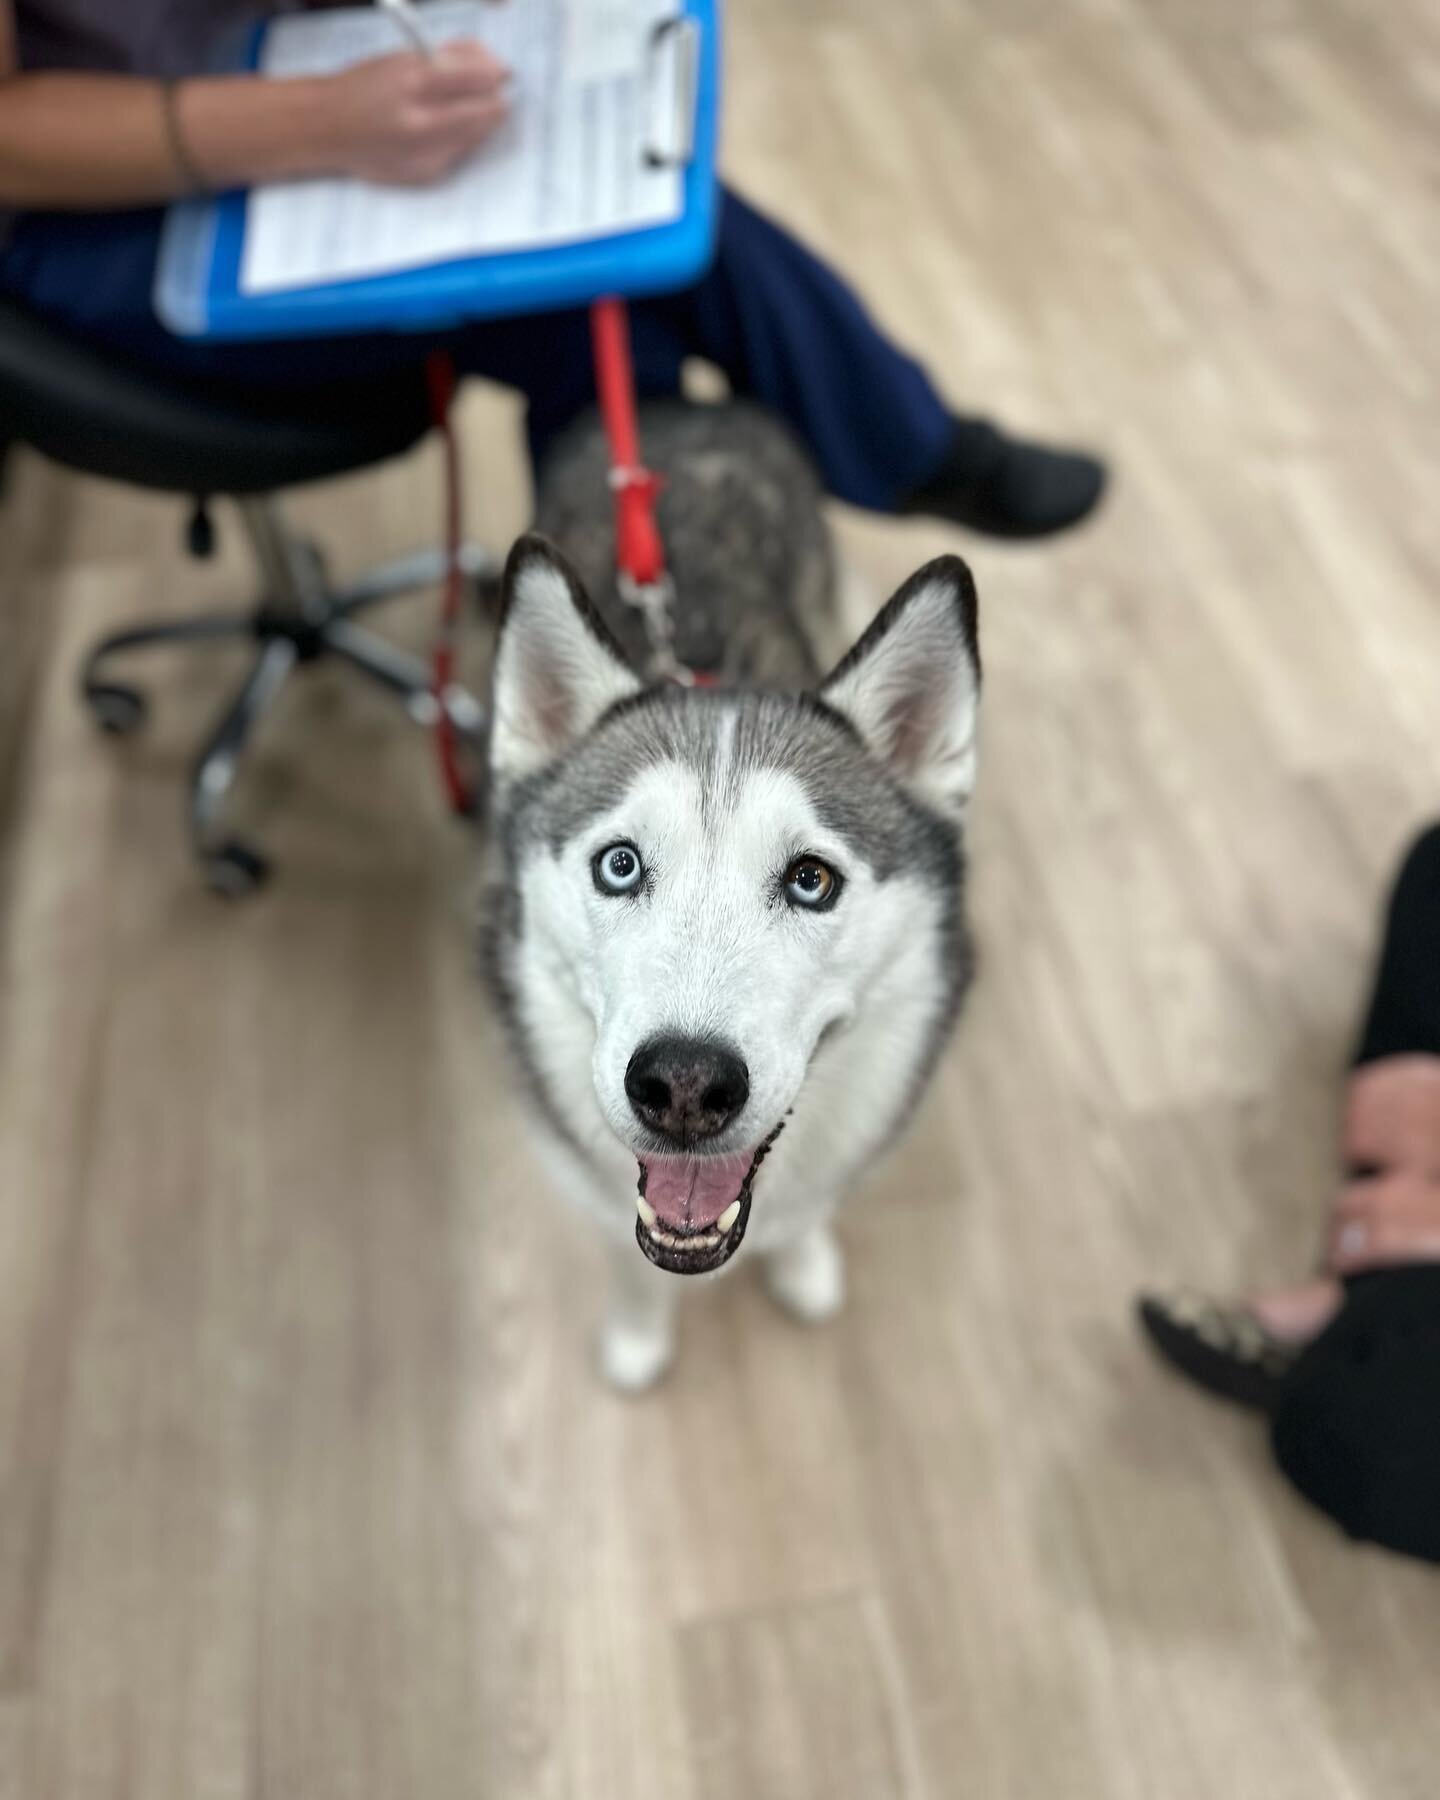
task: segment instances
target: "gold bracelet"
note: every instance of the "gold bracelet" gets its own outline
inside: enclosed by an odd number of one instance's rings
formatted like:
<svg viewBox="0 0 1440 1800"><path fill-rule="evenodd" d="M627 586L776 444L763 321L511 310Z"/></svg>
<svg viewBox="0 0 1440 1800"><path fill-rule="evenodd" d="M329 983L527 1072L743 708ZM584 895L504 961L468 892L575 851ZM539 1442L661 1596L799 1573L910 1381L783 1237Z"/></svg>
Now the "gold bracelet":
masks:
<svg viewBox="0 0 1440 1800"><path fill-rule="evenodd" d="M162 82L162 103L166 133L173 162L186 194L196 195L208 192L210 184L198 167L191 153L179 112L180 82L173 80Z"/></svg>

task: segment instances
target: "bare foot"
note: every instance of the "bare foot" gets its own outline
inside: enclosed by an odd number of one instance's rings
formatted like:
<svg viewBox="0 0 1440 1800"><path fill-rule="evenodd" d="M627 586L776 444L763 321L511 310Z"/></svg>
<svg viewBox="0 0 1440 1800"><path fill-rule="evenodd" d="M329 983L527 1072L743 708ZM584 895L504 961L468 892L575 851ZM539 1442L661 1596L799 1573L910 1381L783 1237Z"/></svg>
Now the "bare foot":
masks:
<svg viewBox="0 0 1440 1800"><path fill-rule="evenodd" d="M1264 1290L1249 1296L1245 1303L1248 1310L1270 1337L1287 1344L1303 1344L1318 1336L1338 1311L1343 1299L1341 1284L1334 1277L1321 1277L1296 1285Z"/></svg>

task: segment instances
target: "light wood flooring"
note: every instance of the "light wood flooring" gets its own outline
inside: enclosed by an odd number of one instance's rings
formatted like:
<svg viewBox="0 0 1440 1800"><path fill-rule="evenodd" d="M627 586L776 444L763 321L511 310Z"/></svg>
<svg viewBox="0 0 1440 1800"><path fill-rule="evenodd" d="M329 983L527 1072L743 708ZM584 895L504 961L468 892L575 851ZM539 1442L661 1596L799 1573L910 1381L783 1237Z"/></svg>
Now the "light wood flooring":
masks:
<svg viewBox="0 0 1440 1800"><path fill-rule="evenodd" d="M493 1021L470 973L467 842L441 812L426 751L379 699L323 674L286 703L247 782L245 810L281 863L274 890L236 910L198 892L178 837L180 773L230 664L158 661L154 729L123 749L93 737L71 691L81 646L115 620L235 594L238 547L198 570L179 554L179 509L18 461L0 519L3 873L0 998L0 1800L1396 1800L1430 1800L1440 1783L1440 1575L1346 1543L1281 1487L1258 1428L1168 1381L1137 1343L1128 1309L1146 1280L1240 1283L1305 1267L1328 1193L1333 1105L1387 874L1412 828L1440 808L1440 12L1420 0L738 0L732 10L727 162L737 180L832 255L962 402L1102 446L1116 467L1114 499L1096 526L1055 547L1004 549L928 526L840 518L847 556L877 594L940 548L963 548L979 574L988 690L974 895L985 966L963 1032L915 1129L847 1216L854 1302L842 1323L809 1335L778 1320L743 1275L697 1298L674 1380L639 1405L604 1393L587 1362L599 1269L592 1249L537 1190ZM412 542L439 510L430 454L305 497L303 514L349 568ZM467 413L479 533L501 546L526 513L508 405L480 395Z"/></svg>

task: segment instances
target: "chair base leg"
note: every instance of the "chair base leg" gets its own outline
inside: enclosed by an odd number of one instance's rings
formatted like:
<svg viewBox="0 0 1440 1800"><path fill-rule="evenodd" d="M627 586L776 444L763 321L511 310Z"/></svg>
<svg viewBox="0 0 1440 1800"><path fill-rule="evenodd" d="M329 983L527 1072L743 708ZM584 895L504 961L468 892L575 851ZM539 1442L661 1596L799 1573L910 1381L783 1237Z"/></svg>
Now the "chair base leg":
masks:
<svg viewBox="0 0 1440 1800"><path fill-rule="evenodd" d="M234 642L254 635L254 616L237 612L196 616L142 626L112 634L93 647L82 666L80 681L82 695L103 731L115 736L126 736L139 729L148 715L148 703L144 692L130 684L106 678L102 672L112 656L134 650L178 643Z"/></svg>
<svg viewBox="0 0 1440 1800"><path fill-rule="evenodd" d="M250 639L256 654L238 690L222 711L193 763L186 815L191 844L209 887L229 899L255 892L267 878L271 865L261 850L226 831L225 814L244 755L260 723L298 667L332 655L400 700L415 723L434 728L443 704L457 732L478 751L484 737L485 711L471 693L455 685L437 699L428 665L353 622L355 615L368 607L436 583L446 571L443 554L424 552L399 560L338 591L330 591L314 548L286 533L273 502L246 501L243 512L265 581L263 598L255 611L214 613L141 625L109 636L93 648L81 669L80 690L102 730L125 736L141 727L149 710L144 692L109 675L110 658L165 645L221 643ZM468 547L462 567L476 584L492 576L496 564L482 550Z"/></svg>
<svg viewBox="0 0 1440 1800"><path fill-rule="evenodd" d="M401 699L414 721L426 729L435 727L442 703L455 730L478 751L483 745L485 713L478 701L464 688L453 684L437 699L429 666L342 617L331 622L321 632L326 649Z"/></svg>
<svg viewBox="0 0 1440 1800"><path fill-rule="evenodd" d="M222 831L223 810L236 778L240 759L260 719L273 704L298 661L298 650L291 639L276 636L265 639L242 685L221 714L194 763L189 792L188 819L192 842L210 888L226 898L237 898L256 890L269 875L269 862L261 851Z"/></svg>
<svg viewBox="0 0 1440 1800"><path fill-rule="evenodd" d="M443 584L448 574L448 556L440 550L422 550L397 559L370 572L338 590L334 597L335 611L341 616L350 617L379 604ZM462 579L477 593L491 583L498 583L501 565L487 550L473 542L461 546L459 559Z"/></svg>

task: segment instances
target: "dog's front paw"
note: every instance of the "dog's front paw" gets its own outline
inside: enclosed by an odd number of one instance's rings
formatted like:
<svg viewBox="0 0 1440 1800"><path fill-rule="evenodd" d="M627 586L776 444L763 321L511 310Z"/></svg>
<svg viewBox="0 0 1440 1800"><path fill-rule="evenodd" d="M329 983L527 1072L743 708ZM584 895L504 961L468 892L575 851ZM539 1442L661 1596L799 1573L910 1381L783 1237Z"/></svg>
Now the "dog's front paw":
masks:
<svg viewBox="0 0 1440 1800"><path fill-rule="evenodd" d="M611 1387L625 1394L639 1394L654 1386L669 1370L675 1355L675 1332L670 1325L640 1324L628 1319L611 1319L606 1322L600 1334L599 1357L602 1374Z"/></svg>
<svg viewBox="0 0 1440 1800"><path fill-rule="evenodd" d="M822 1323L834 1317L843 1309L846 1293L844 1252L829 1226L821 1226L764 1259L764 1280L773 1300L794 1318L804 1323Z"/></svg>

